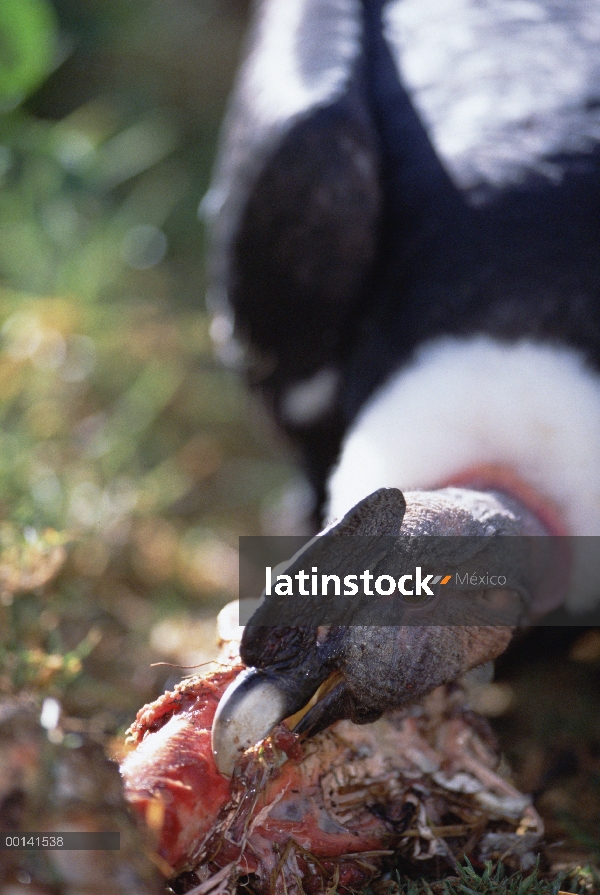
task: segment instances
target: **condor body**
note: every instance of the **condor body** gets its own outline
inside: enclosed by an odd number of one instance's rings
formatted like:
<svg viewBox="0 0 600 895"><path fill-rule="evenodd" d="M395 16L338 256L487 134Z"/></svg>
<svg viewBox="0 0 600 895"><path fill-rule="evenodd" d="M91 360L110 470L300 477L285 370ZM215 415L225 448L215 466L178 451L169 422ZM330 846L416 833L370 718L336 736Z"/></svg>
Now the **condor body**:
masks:
<svg viewBox="0 0 600 895"><path fill-rule="evenodd" d="M557 508L568 534L600 534L600 1L572 0L262 0L225 128L220 161L205 204L214 232L212 309L218 317L214 332L228 333L225 316L233 312L236 335L245 347L249 373L282 427L297 441L321 499L337 518L376 487L435 488L453 481L470 468L509 468ZM573 600L583 606L594 598L584 587Z"/></svg>

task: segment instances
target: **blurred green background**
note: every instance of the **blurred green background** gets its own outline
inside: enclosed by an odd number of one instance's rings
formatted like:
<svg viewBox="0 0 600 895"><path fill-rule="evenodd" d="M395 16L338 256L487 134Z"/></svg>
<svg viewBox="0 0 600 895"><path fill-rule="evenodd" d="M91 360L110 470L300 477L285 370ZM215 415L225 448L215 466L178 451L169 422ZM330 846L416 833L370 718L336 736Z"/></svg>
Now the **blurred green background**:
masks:
<svg viewBox="0 0 600 895"><path fill-rule="evenodd" d="M185 672L149 666L159 660L188 665L204 662L215 653L215 613L237 593L237 536L284 530L288 505L305 499L304 485L248 404L238 375L214 357L205 310L204 232L196 210L208 184L221 118L237 63L248 11L242 0L17 0L0 0L0 490L0 688L5 694L26 688L59 697L66 714L81 718L109 736L122 732L140 706Z"/></svg>
<svg viewBox="0 0 600 895"><path fill-rule="evenodd" d="M240 535L296 532L311 497L287 450L245 394L239 374L214 354L205 307L205 235L196 210L208 184L221 120L239 56L250 6L243 0L0 0L0 699L24 693L60 701L63 722L53 733L68 751L89 735L115 755L138 708L190 672L181 666L201 665L215 655L215 615L237 592L237 540ZM600 860L600 634L574 636L575 646L520 648L503 662L492 709L520 787L536 792L552 838L565 843L546 866Z"/></svg>

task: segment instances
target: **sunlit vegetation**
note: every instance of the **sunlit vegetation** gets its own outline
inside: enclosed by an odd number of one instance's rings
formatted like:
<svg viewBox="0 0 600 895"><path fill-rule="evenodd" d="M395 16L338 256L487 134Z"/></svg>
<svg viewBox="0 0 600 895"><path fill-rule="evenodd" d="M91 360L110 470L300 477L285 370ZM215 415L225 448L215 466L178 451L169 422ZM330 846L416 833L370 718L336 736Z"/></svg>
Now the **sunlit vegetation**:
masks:
<svg viewBox="0 0 600 895"><path fill-rule="evenodd" d="M29 0L22 4L0 3L0 31L15 58L0 63L0 273L0 604L0 684L4 693L28 689L60 698L65 710L116 735L143 701L158 693L166 677L180 677L178 669L150 668L152 659L190 665L214 655L214 613L237 592L237 537L262 531L295 474L282 450L277 453L254 420L237 375L214 358L204 300L203 230L195 212L208 180L217 127L241 33L240 9L231 3L175 3L75 4ZM220 34L225 55L215 53L214 38Z"/></svg>

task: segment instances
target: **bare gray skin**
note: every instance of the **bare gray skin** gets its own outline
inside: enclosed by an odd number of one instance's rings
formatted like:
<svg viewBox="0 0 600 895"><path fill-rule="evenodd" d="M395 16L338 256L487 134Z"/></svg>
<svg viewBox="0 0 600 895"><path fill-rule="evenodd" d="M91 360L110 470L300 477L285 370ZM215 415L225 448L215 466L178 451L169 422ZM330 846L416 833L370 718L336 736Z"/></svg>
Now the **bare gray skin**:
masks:
<svg viewBox="0 0 600 895"><path fill-rule="evenodd" d="M326 680L325 695L305 715L296 730L309 736L344 718L360 724L376 720L383 712L403 705L497 657L505 650L517 625L524 624L535 612L536 597L548 583L548 553L542 546L546 540L514 536L547 534L538 519L512 498L500 493L451 488L429 492L401 492L395 489L381 489L355 506L340 523L325 530L286 572L318 562L326 550L330 563L348 549L348 535L384 535L393 540L391 561L394 575L421 564L451 572L461 564L494 556L505 558L514 572L510 588L476 588L467 591L471 624L452 624L452 616L444 616L444 625L418 615L420 608L406 605L406 621L399 625L365 624L359 611L351 624L322 626L309 623L316 616L309 596L298 609L303 625L296 627L261 627L261 612L269 612L269 597L244 632L240 653L249 670L224 693L213 726L213 748L219 770L229 775L240 752L265 737L276 723L302 709ZM458 611L466 593L450 584L444 594Z"/></svg>

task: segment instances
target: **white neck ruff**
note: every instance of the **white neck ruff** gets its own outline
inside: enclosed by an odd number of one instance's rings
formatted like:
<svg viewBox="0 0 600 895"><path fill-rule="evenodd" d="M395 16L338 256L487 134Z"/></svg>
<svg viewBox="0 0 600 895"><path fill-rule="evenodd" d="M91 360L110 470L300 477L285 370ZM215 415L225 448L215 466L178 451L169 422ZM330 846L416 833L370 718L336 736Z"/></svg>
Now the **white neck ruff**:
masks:
<svg viewBox="0 0 600 895"><path fill-rule="evenodd" d="M363 497L382 487L397 487L403 490L438 488L469 468L487 464L504 465L559 509L569 535L600 535L600 376L589 368L580 353L573 349L528 341L506 344L481 335L470 339L446 338L425 345L410 364L397 372L372 396L346 437L338 464L329 481L329 517L340 518ZM590 608L600 597L600 567L595 569L594 552L587 547L586 560L578 559L569 607L576 610Z"/></svg>

